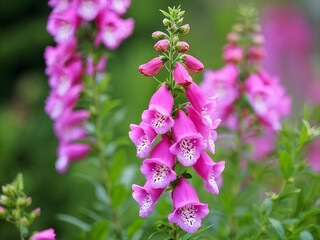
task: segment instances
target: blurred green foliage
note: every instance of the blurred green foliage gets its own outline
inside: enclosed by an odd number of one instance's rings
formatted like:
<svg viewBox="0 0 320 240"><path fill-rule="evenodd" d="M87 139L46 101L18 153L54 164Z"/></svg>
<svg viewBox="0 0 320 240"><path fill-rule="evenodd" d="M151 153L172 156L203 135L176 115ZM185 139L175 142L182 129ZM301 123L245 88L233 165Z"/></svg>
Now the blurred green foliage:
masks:
<svg viewBox="0 0 320 240"><path fill-rule="evenodd" d="M102 197L97 185L80 176L84 173L98 179L101 172L97 173L95 163L89 159L72 165L67 175L58 175L54 168L57 141L52 132L52 122L44 112L44 102L49 90L44 70L43 53L45 46L54 44L53 39L46 31L46 21L51 10L45 0L13 0L11 1L0 1L0 116L0 185L11 182L18 172L22 172L25 180L25 192L33 198L32 208L40 207L42 211L41 218L35 222L31 230L42 230L51 227L55 229L59 240L79 239L84 234L75 226L65 223L70 215L80 218L84 222L97 221L89 239L95 239L95 234L103 234L108 224L88 208L95 206L102 210L98 199ZM127 136L130 123L139 123L142 112L147 106L149 100L157 84L153 79L140 76L137 70L139 66L157 55L153 47L154 43L151 37L152 32L162 29L160 9L166 9L168 5L181 5L186 12L184 21L190 24L191 30L185 39L190 45L190 53L201 60L207 68L217 69L222 66L221 55L226 36L235 20L237 5L241 2L257 2L232 0L218 1L207 0L187 1L177 0L173 1L165 0L132 0L132 5L125 16L135 18L135 29L133 35L121 45L119 49L113 52L107 68L111 76L111 88L110 93L114 99L120 99L127 110L127 115L117 131L118 136ZM159 202L156 211L146 220L138 218L138 209L129 190L123 198L125 202L119 210L129 236L133 239L147 239L154 231L155 226L151 224L167 218L168 210L172 208L169 197L165 194ZM200 199L204 202L208 202L214 208L204 222L206 226L215 224L208 230L224 237L228 232L227 222L223 220L225 214L214 209L223 209L218 200L219 196L214 196L203 190ZM132 182L142 184L144 176L137 177L131 169L139 169L141 161L135 157L135 149L132 143L126 150L127 161L128 165L120 179L128 188ZM1 221L0 226L1 239L10 240L17 239L15 227ZM240 199L256 205L255 199L246 199L249 193L258 190L258 185L252 185ZM283 233L275 217L270 222L281 237ZM200 178L193 178L193 185L204 190ZM152 239L164 239L162 233L156 233ZM308 232L301 232L303 239L308 239ZM194 77L196 82L201 81L201 73ZM228 207L228 197L222 195L225 200L224 205ZM268 200L263 203L268 210ZM259 169L253 162L250 166ZM241 207L235 214L241 214ZM263 190L259 190L258 194L263 195ZM244 215L243 221L249 222ZM130 172L133 178L127 178ZM258 3L271 2L265 0ZM160 80L165 75L159 75Z"/></svg>

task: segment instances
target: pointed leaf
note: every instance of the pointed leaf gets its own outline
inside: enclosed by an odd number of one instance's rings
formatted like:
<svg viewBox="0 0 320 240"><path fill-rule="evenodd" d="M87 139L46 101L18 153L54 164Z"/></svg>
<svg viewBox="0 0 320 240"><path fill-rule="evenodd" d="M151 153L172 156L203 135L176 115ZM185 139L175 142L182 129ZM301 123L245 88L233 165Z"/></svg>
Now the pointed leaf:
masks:
<svg viewBox="0 0 320 240"><path fill-rule="evenodd" d="M278 220L271 218L269 218L269 220L273 227L276 231L280 237L281 239L285 239L285 233L283 228L281 224Z"/></svg>
<svg viewBox="0 0 320 240"><path fill-rule="evenodd" d="M61 221L63 221L71 224L86 232L89 232L90 230L90 225L77 218L74 217L66 214L57 214L56 218Z"/></svg>

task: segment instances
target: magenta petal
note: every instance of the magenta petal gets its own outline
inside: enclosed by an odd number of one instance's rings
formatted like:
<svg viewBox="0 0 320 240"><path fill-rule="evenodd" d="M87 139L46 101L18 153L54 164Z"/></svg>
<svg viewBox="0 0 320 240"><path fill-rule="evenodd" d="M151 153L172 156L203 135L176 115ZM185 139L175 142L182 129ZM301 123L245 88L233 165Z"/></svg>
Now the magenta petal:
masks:
<svg viewBox="0 0 320 240"><path fill-rule="evenodd" d="M172 111L174 103L174 101L173 97L171 93L168 89L166 83L164 83L156 92L152 97L149 103L149 108L147 109L154 109L161 113L162 114L167 116L171 116Z"/></svg>
<svg viewBox="0 0 320 240"><path fill-rule="evenodd" d="M156 75L162 68L164 65L163 66L163 61L158 57L156 58L155 58L150 61L149 62L139 66L139 72L145 76L152 77Z"/></svg>
<svg viewBox="0 0 320 240"><path fill-rule="evenodd" d="M134 124L131 124L130 127L132 131L129 132L129 136L130 138L136 146L137 150L137 157L142 158L146 158L149 153L151 149L151 146L156 136L156 134L154 130L147 123L143 122L142 122L138 126Z"/></svg>
<svg viewBox="0 0 320 240"><path fill-rule="evenodd" d="M55 240L56 233L55 235L54 230L55 229L50 228L50 229L45 230L37 233L32 236L29 240Z"/></svg>
<svg viewBox="0 0 320 240"><path fill-rule="evenodd" d="M185 57L184 63L186 66L188 71L194 73L198 73L204 69L204 66L201 61L200 61L194 57L190 55L186 54L186 59Z"/></svg>
<svg viewBox="0 0 320 240"><path fill-rule="evenodd" d="M209 137L210 129L206 124L204 124L200 115L193 107L188 106L184 107L187 109L188 113L188 114L190 118L194 124L198 132L202 135L204 139L207 139Z"/></svg>
<svg viewBox="0 0 320 240"><path fill-rule="evenodd" d="M132 195L134 199L138 202L140 211L139 212L139 216L141 217L145 217L149 216L152 212L153 210L153 206L160 196L165 189L153 189L148 181L147 181L143 187L133 184L132 187L133 191Z"/></svg>
<svg viewBox="0 0 320 240"><path fill-rule="evenodd" d="M180 177L179 181L173 193L173 201L174 209L177 209L182 207L190 203L200 203L199 199L196 192L190 183L189 183L182 177Z"/></svg>
<svg viewBox="0 0 320 240"><path fill-rule="evenodd" d="M177 62L177 63L174 69L173 73L173 77L176 83L177 84L181 86L186 86L190 85L193 81L191 77L187 71L181 63Z"/></svg>

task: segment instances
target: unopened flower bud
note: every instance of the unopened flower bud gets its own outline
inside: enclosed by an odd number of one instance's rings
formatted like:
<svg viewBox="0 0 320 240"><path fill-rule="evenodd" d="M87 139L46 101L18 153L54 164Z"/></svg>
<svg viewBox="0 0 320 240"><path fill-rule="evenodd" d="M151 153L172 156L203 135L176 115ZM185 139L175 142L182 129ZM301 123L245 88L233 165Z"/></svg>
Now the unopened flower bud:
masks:
<svg viewBox="0 0 320 240"><path fill-rule="evenodd" d="M194 73L198 73L204 69L204 66L201 61L200 61L194 57L190 55L186 54L183 62L186 66L187 71Z"/></svg>
<svg viewBox="0 0 320 240"><path fill-rule="evenodd" d="M189 33L190 29L190 28L189 24L186 24L182 26L178 29L179 34L180 33L181 34L185 34Z"/></svg>
<svg viewBox="0 0 320 240"><path fill-rule="evenodd" d="M186 53L189 49L189 44L187 42L181 41L177 43L175 47L176 51L180 53Z"/></svg>
<svg viewBox="0 0 320 240"><path fill-rule="evenodd" d="M169 47L169 41L166 39L162 40L161 40L157 42L154 46L154 48L155 48L157 52L162 53L168 51Z"/></svg>
<svg viewBox="0 0 320 240"><path fill-rule="evenodd" d="M235 24L232 29L233 29L234 32L238 33L242 33L244 29L244 28L243 24L238 23L240 24Z"/></svg>
<svg viewBox="0 0 320 240"><path fill-rule="evenodd" d="M265 57L265 51L263 47L261 46L252 46L248 48L248 56L250 61L254 62L258 62Z"/></svg>
<svg viewBox="0 0 320 240"><path fill-rule="evenodd" d="M173 73L173 77L176 83L177 84L184 87L190 85L193 81L191 77L188 73L187 71L181 63L177 62L177 63L174 69Z"/></svg>
<svg viewBox="0 0 320 240"><path fill-rule="evenodd" d="M30 222L29 219L28 219L25 217L21 217L20 220L21 225L24 226L28 226Z"/></svg>
<svg viewBox="0 0 320 240"><path fill-rule="evenodd" d="M1 195L0 200L1 204L5 206L7 206L8 205L10 200L8 196L5 195Z"/></svg>
<svg viewBox="0 0 320 240"><path fill-rule="evenodd" d="M234 44L238 41L239 41L240 37L237 33L232 32L227 35L227 39L229 43Z"/></svg>
<svg viewBox="0 0 320 240"><path fill-rule="evenodd" d="M178 28L177 28L176 24L173 24L169 29L169 31L173 33L177 32Z"/></svg>
<svg viewBox="0 0 320 240"><path fill-rule="evenodd" d="M26 203L28 208L30 206L32 202L32 198L31 197L27 197L29 198L26 198Z"/></svg>
<svg viewBox="0 0 320 240"><path fill-rule="evenodd" d="M5 207L4 209L1 205L0 207L0 218L5 218L6 216L6 212Z"/></svg>
<svg viewBox="0 0 320 240"><path fill-rule="evenodd" d="M155 40L161 40L165 38L166 36L166 34L160 31L157 31L152 33L152 38Z"/></svg>
<svg viewBox="0 0 320 240"><path fill-rule="evenodd" d="M165 18L164 20L163 18L163 23L165 27L167 27L171 26L171 21L169 19Z"/></svg>
<svg viewBox="0 0 320 240"><path fill-rule="evenodd" d="M12 211L12 215L15 220L18 220L20 216L20 210L16 209L13 209Z"/></svg>
<svg viewBox="0 0 320 240"><path fill-rule="evenodd" d="M236 45L231 44L227 44L226 46L225 44L223 55L223 60L228 63L232 63L236 64L240 62L243 58L243 49L240 47Z"/></svg>
<svg viewBox="0 0 320 240"><path fill-rule="evenodd" d="M292 177L291 176L288 180L288 184L289 182L290 184L294 182L294 178Z"/></svg>
<svg viewBox="0 0 320 240"><path fill-rule="evenodd" d="M177 25L180 25L183 21L184 18L181 18L177 23Z"/></svg>
<svg viewBox="0 0 320 240"><path fill-rule="evenodd" d="M15 187L13 185L9 184L8 184L4 186L2 186L3 195L4 194L8 196L13 196L15 191Z"/></svg>
<svg viewBox="0 0 320 240"><path fill-rule="evenodd" d="M254 24L256 25L251 26L250 31L254 32L255 33L261 32L261 26L258 24Z"/></svg>
<svg viewBox="0 0 320 240"><path fill-rule="evenodd" d="M30 215L32 219L33 218L34 220L34 218L39 217L41 213L41 209L39 208L37 208L33 210Z"/></svg>
<svg viewBox="0 0 320 240"><path fill-rule="evenodd" d="M262 45L264 42L264 36L261 34L255 34L252 38L253 43L256 45Z"/></svg>
<svg viewBox="0 0 320 240"><path fill-rule="evenodd" d="M147 63L139 66L139 72L145 76L153 77L154 76L162 69L163 65L163 61L158 57L153 59Z"/></svg>
<svg viewBox="0 0 320 240"><path fill-rule="evenodd" d="M20 207L25 207L26 203L26 199L25 199L21 197L20 196L17 200L17 205Z"/></svg>

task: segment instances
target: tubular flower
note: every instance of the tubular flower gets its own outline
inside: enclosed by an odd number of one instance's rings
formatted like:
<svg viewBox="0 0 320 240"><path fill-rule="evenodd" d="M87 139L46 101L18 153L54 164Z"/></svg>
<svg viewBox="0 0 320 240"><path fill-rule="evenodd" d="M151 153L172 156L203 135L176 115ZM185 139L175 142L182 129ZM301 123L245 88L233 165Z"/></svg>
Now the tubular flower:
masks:
<svg viewBox="0 0 320 240"><path fill-rule="evenodd" d="M172 168L173 168L175 161L175 157L169 150L172 143L168 135L164 135L163 139L155 146L150 155L150 158L143 161L143 164L140 169L143 174L145 174L147 180L153 189L166 188L170 183L170 182L176 179L176 174Z"/></svg>
<svg viewBox="0 0 320 240"><path fill-rule="evenodd" d="M223 161L217 163L213 162L209 156L204 152L202 152L198 160L195 165L193 165L194 169L198 174L205 182L207 190L211 193L213 194L217 194L219 193L219 189L217 181L218 177L219 178L223 171L225 167L225 162Z"/></svg>
<svg viewBox="0 0 320 240"><path fill-rule="evenodd" d="M172 110L173 108L174 100L170 92L167 88L167 86L165 82L152 97L150 101L148 110L145 110L142 115L142 120L147 123L154 129L157 134L163 134L169 131L173 125L174 123L173 119L171 117Z"/></svg>
<svg viewBox="0 0 320 240"><path fill-rule="evenodd" d="M176 44L176 48L177 52L182 53L186 53L189 49L189 44L186 42L181 41Z"/></svg>
<svg viewBox="0 0 320 240"><path fill-rule="evenodd" d="M194 165L200 156L200 153L206 149L206 144L202 136L196 129L195 125L191 120L182 110L178 110L178 111L175 117L175 122L172 131L172 135L174 143L170 148L171 152L176 155L180 163L184 166L190 166Z"/></svg>
<svg viewBox="0 0 320 240"><path fill-rule="evenodd" d="M147 63L139 66L139 72L145 76L152 77L154 76L162 69L163 65L163 61L158 57L153 59Z"/></svg>
<svg viewBox="0 0 320 240"><path fill-rule="evenodd" d="M139 186L135 184L131 185L134 192L132 194L133 198L138 202L139 206L139 216L141 217L145 217L149 216L152 212L153 210L153 206L160 196L165 189L156 189L152 188L149 182L147 181L144 186L144 187Z"/></svg>
<svg viewBox="0 0 320 240"><path fill-rule="evenodd" d="M167 217L171 223L176 223L183 230L190 233L194 233L198 230L201 225L201 219L207 216L209 212L208 205L206 204L200 203L199 199L196 192L192 186L181 176L178 184L174 190L172 200L173 198L174 211Z"/></svg>
<svg viewBox="0 0 320 240"><path fill-rule="evenodd" d="M83 19L87 21L90 21L96 18L100 10L105 6L105 2L102 0L79 0L79 5L77 11L78 15Z"/></svg>
<svg viewBox="0 0 320 240"><path fill-rule="evenodd" d="M129 136L136 146L137 152L137 157L142 158L146 158L149 153L151 149L151 146L157 134L156 133L150 125L142 121L138 126L134 124L130 124L130 127L132 131L129 132Z"/></svg>
<svg viewBox="0 0 320 240"><path fill-rule="evenodd" d="M190 85L193 81L191 77L188 73L187 71L181 63L177 62L177 63L174 69L173 73L173 77L176 83L181 86L186 86Z"/></svg>
<svg viewBox="0 0 320 240"><path fill-rule="evenodd" d="M45 230L37 233L32 236L29 240L55 240L56 234L54 233L54 229L50 228L50 229Z"/></svg>
<svg viewBox="0 0 320 240"><path fill-rule="evenodd" d="M190 55L186 54L186 56L183 62L186 66L187 71L194 73L198 73L203 70L204 66L199 60L194 57Z"/></svg>
<svg viewBox="0 0 320 240"><path fill-rule="evenodd" d="M156 50L156 51L160 53L167 52L169 48L169 41L166 39L162 40L159 40L154 46L154 47Z"/></svg>
<svg viewBox="0 0 320 240"><path fill-rule="evenodd" d="M236 64L243 60L243 49L237 46L237 45L232 44L228 44L224 47L223 60L228 63L232 63Z"/></svg>

